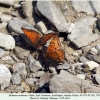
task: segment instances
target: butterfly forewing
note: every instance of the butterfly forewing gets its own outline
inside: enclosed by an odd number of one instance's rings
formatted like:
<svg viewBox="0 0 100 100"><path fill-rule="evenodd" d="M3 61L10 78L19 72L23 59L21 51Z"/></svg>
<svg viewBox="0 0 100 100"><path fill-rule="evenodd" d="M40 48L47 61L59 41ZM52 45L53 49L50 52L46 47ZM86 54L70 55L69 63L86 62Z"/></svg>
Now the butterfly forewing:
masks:
<svg viewBox="0 0 100 100"><path fill-rule="evenodd" d="M40 40L41 36L41 34L33 30L22 28L21 28L24 33L30 40L35 46L37 45L39 40Z"/></svg>

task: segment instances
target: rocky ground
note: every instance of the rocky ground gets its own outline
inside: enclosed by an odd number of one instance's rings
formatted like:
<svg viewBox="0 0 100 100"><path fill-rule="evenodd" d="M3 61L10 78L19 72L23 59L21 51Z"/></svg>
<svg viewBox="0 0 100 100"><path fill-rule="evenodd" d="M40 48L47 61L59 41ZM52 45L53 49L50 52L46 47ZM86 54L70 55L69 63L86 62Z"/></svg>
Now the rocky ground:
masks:
<svg viewBox="0 0 100 100"><path fill-rule="evenodd" d="M0 1L0 93L26 93L24 92L32 93L100 93L100 20L99 16L100 12L100 1L51 1L36 1L20 0L18 1L14 0L8 1ZM36 53L34 49L33 45L29 40L24 34L21 29L22 26L28 29L36 30L43 34L47 34L52 31L59 32L59 39L61 43L61 47L65 52L65 59L67 61L63 64L55 64L55 62L51 62L49 66L50 71L45 71L46 62L44 62L42 56L35 57Z"/></svg>

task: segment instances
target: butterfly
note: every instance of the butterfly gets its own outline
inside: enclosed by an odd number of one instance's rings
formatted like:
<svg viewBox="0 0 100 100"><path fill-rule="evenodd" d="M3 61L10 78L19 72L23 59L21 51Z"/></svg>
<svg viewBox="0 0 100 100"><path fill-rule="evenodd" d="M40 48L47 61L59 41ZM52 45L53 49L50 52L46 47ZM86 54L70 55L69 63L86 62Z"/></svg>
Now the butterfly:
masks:
<svg viewBox="0 0 100 100"><path fill-rule="evenodd" d="M56 36L54 36L51 41L48 47L46 52L46 56L44 56L48 59L53 60L59 63L63 63L65 58L65 53L63 49L61 49L60 45L60 41L58 37Z"/></svg>
<svg viewBox="0 0 100 100"><path fill-rule="evenodd" d="M42 34L39 33L34 30L23 28L21 28L24 33L30 40L34 45L35 48L39 48L39 46L41 46L45 44L48 40L52 38L52 37L58 35L55 33L44 34L42 37Z"/></svg>

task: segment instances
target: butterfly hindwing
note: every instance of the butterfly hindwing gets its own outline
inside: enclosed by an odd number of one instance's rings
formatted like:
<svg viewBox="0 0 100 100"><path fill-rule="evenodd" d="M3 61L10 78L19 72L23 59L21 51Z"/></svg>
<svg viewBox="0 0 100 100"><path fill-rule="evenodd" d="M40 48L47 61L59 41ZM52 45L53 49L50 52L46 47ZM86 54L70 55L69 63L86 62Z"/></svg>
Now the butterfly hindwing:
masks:
<svg viewBox="0 0 100 100"><path fill-rule="evenodd" d="M46 56L48 59L56 61L60 63L62 63L65 58L64 53L62 49L61 49L57 50L58 51L48 53Z"/></svg>

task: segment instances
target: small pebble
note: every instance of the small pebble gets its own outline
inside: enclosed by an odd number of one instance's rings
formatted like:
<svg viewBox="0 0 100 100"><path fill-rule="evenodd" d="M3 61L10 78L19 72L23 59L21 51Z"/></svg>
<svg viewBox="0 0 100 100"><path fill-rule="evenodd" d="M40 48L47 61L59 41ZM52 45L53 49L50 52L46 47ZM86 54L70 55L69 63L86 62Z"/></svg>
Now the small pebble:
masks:
<svg viewBox="0 0 100 100"><path fill-rule="evenodd" d="M37 29L38 29L43 33L44 33L48 30L47 29L45 25L42 21L38 22L36 25Z"/></svg>
<svg viewBox="0 0 100 100"><path fill-rule="evenodd" d="M96 44L96 48L99 52L100 48L100 44L98 44L97 46Z"/></svg>
<svg viewBox="0 0 100 100"><path fill-rule="evenodd" d="M68 6L66 5L62 5L61 8L63 11L67 10L68 8Z"/></svg>
<svg viewBox="0 0 100 100"><path fill-rule="evenodd" d="M79 56L77 52L76 52L72 54L73 56L78 57Z"/></svg>
<svg viewBox="0 0 100 100"><path fill-rule="evenodd" d="M83 74L77 74L77 77L81 79L85 80L85 75Z"/></svg>
<svg viewBox="0 0 100 100"><path fill-rule="evenodd" d="M13 72L12 76L11 80L12 78L12 83L15 84L20 84L21 82L21 78L19 74L18 73L14 73Z"/></svg>
<svg viewBox="0 0 100 100"><path fill-rule="evenodd" d="M99 64L93 61L87 61L89 62L85 62L84 66L90 68L88 69L92 70L97 67L100 67Z"/></svg>
<svg viewBox="0 0 100 100"><path fill-rule="evenodd" d="M98 53L98 51L95 47L93 48L92 48L90 52L94 55Z"/></svg>
<svg viewBox="0 0 100 100"><path fill-rule="evenodd" d="M21 5L19 4L15 4L12 6L16 9L22 8L21 7Z"/></svg>

